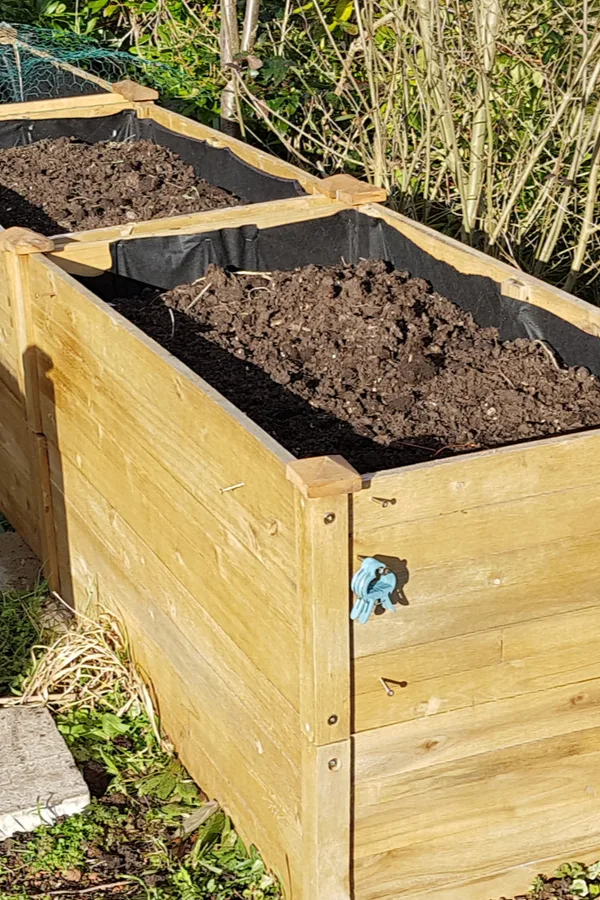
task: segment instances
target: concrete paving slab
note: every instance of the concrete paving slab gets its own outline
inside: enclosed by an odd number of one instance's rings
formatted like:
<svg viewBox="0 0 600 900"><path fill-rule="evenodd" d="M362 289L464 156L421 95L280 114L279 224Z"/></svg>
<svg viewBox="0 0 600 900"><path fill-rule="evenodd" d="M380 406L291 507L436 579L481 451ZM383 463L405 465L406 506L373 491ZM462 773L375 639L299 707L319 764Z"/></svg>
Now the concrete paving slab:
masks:
<svg viewBox="0 0 600 900"><path fill-rule="evenodd" d="M0 590L14 590L26 591L34 588L39 578L41 570L40 562L22 538L15 532L0 533Z"/></svg>
<svg viewBox="0 0 600 900"><path fill-rule="evenodd" d="M18 707L0 710L0 841L19 831L30 831L42 824L53 824L59 817L80 812L90 803L89 791L48 709L37 707Z"/></svg>

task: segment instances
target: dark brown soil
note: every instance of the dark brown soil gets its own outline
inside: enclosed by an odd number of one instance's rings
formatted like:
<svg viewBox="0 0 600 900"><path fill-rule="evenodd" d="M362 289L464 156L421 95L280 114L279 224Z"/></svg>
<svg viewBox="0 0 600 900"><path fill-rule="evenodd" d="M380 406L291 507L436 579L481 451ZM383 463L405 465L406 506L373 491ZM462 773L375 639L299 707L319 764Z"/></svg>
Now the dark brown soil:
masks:
<svg viewBox="0 0 600 900"><path fill-rule="evenodd" d="M392 270L382 261L365 261L356 266L316 267L266 274L231 274L212 266L204 278L161 295L149 292L133 300L120 300L113 304L224 394L298 457L340 452L362 472L577 430L600 424L600 389L597 379L585 368L565 368L550 348L540 342L522 339L502 343L495 328L479 328L469 313L430 290L426 282Z"/></svg>
<svg viewBox="0 0 600 900"><path fill-rule="evenodd" d="M173 152L150 141L84 143L74 138L46 139L23 147L0 150L0 223L4 228L16 225L27 227L46 235L75 231L237 205L241 202L229 193L203 180Z"/></svg>

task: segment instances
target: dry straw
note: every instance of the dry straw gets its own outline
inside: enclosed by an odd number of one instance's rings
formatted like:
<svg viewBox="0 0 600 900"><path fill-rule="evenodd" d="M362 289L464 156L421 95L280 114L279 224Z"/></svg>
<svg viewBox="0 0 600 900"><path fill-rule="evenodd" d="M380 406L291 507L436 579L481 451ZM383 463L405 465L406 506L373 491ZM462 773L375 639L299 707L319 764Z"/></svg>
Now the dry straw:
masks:
<svg viewBox="0 0 600 900"><path fill-rule="evenodd" d="M151 695L131 654L129 644L121 623L112 613L103 612L94 620L77 613L73 613L72 624L47 645L34 646L32 653L34 663L20 696L3 700L3 705L50 705L54 710L63 711L75 707L82 709L94 709L109 697L120 697L120 707L114 711L119 716L136 709L145 711L158 743L166 752L172 752L172 747L162 738ZM54 593L53 600L68 609L62 600Z"/></svg>

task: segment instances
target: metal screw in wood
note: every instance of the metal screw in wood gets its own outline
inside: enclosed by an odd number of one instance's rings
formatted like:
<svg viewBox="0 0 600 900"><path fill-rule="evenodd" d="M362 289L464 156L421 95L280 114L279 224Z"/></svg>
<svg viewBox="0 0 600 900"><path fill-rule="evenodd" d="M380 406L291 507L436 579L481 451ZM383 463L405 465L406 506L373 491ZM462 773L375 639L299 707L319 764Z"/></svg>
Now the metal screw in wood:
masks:
<svg viewBox="0 0 600 900"><path fill-rule="evenodd" d="M328 524L332 524L334 522L336 517L334 513L328 513L324 518L324 523L328 525Z"/></svg>
<svg viewBox="0 0 600 900"><path fill-rule="evenodd" d="M328 724L333 726L333 725L337 724L338 720L338 716L336 715L331 715L328 719Z"/></svg>

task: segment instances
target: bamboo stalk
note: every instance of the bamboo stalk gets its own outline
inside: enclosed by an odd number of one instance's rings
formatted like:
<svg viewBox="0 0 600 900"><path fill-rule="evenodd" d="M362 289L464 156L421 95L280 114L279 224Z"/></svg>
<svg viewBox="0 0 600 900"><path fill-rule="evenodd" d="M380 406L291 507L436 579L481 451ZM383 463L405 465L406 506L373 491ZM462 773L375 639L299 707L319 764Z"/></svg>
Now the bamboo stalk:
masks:
<svg viewBox="0 0 600 900"><path fill-rule="evenodd" d="M479 46L478 86L476 106L471 127L470 160L464 217L467 233L471 234L475 229L485 170L485 151L486 135L490 142L493 138L493 133L488 126L489 77L494 65L496 50L496 40L501 11L500 0L474 0L475 25Z"/></svg>
<svg viewBox="0 0 600 900"><path fill-rule="evenodd" d="M587 52L578 67L574 81L570 90L566 91L553 117L540 136L527 164L515 184L493 232L490 237L490 244L494 244L507 221L517 200L529 178L547 143L554 130L575 98L575 88L581 79L593 53L597 51L600 46L600 35L596 35L588 48Z"/></svg>
<svg viewBox="0 0 600 900"><path fill-rule="evenodd" d="M569 275L565 283L565 290L570 291L574 289L583 264L589 240L595 230L594 217L594 212L598 199L598 190L600 171L600 118L597 122L595 144L593 152L591 169L589 177L587 194L582 224Z"/></svg>

